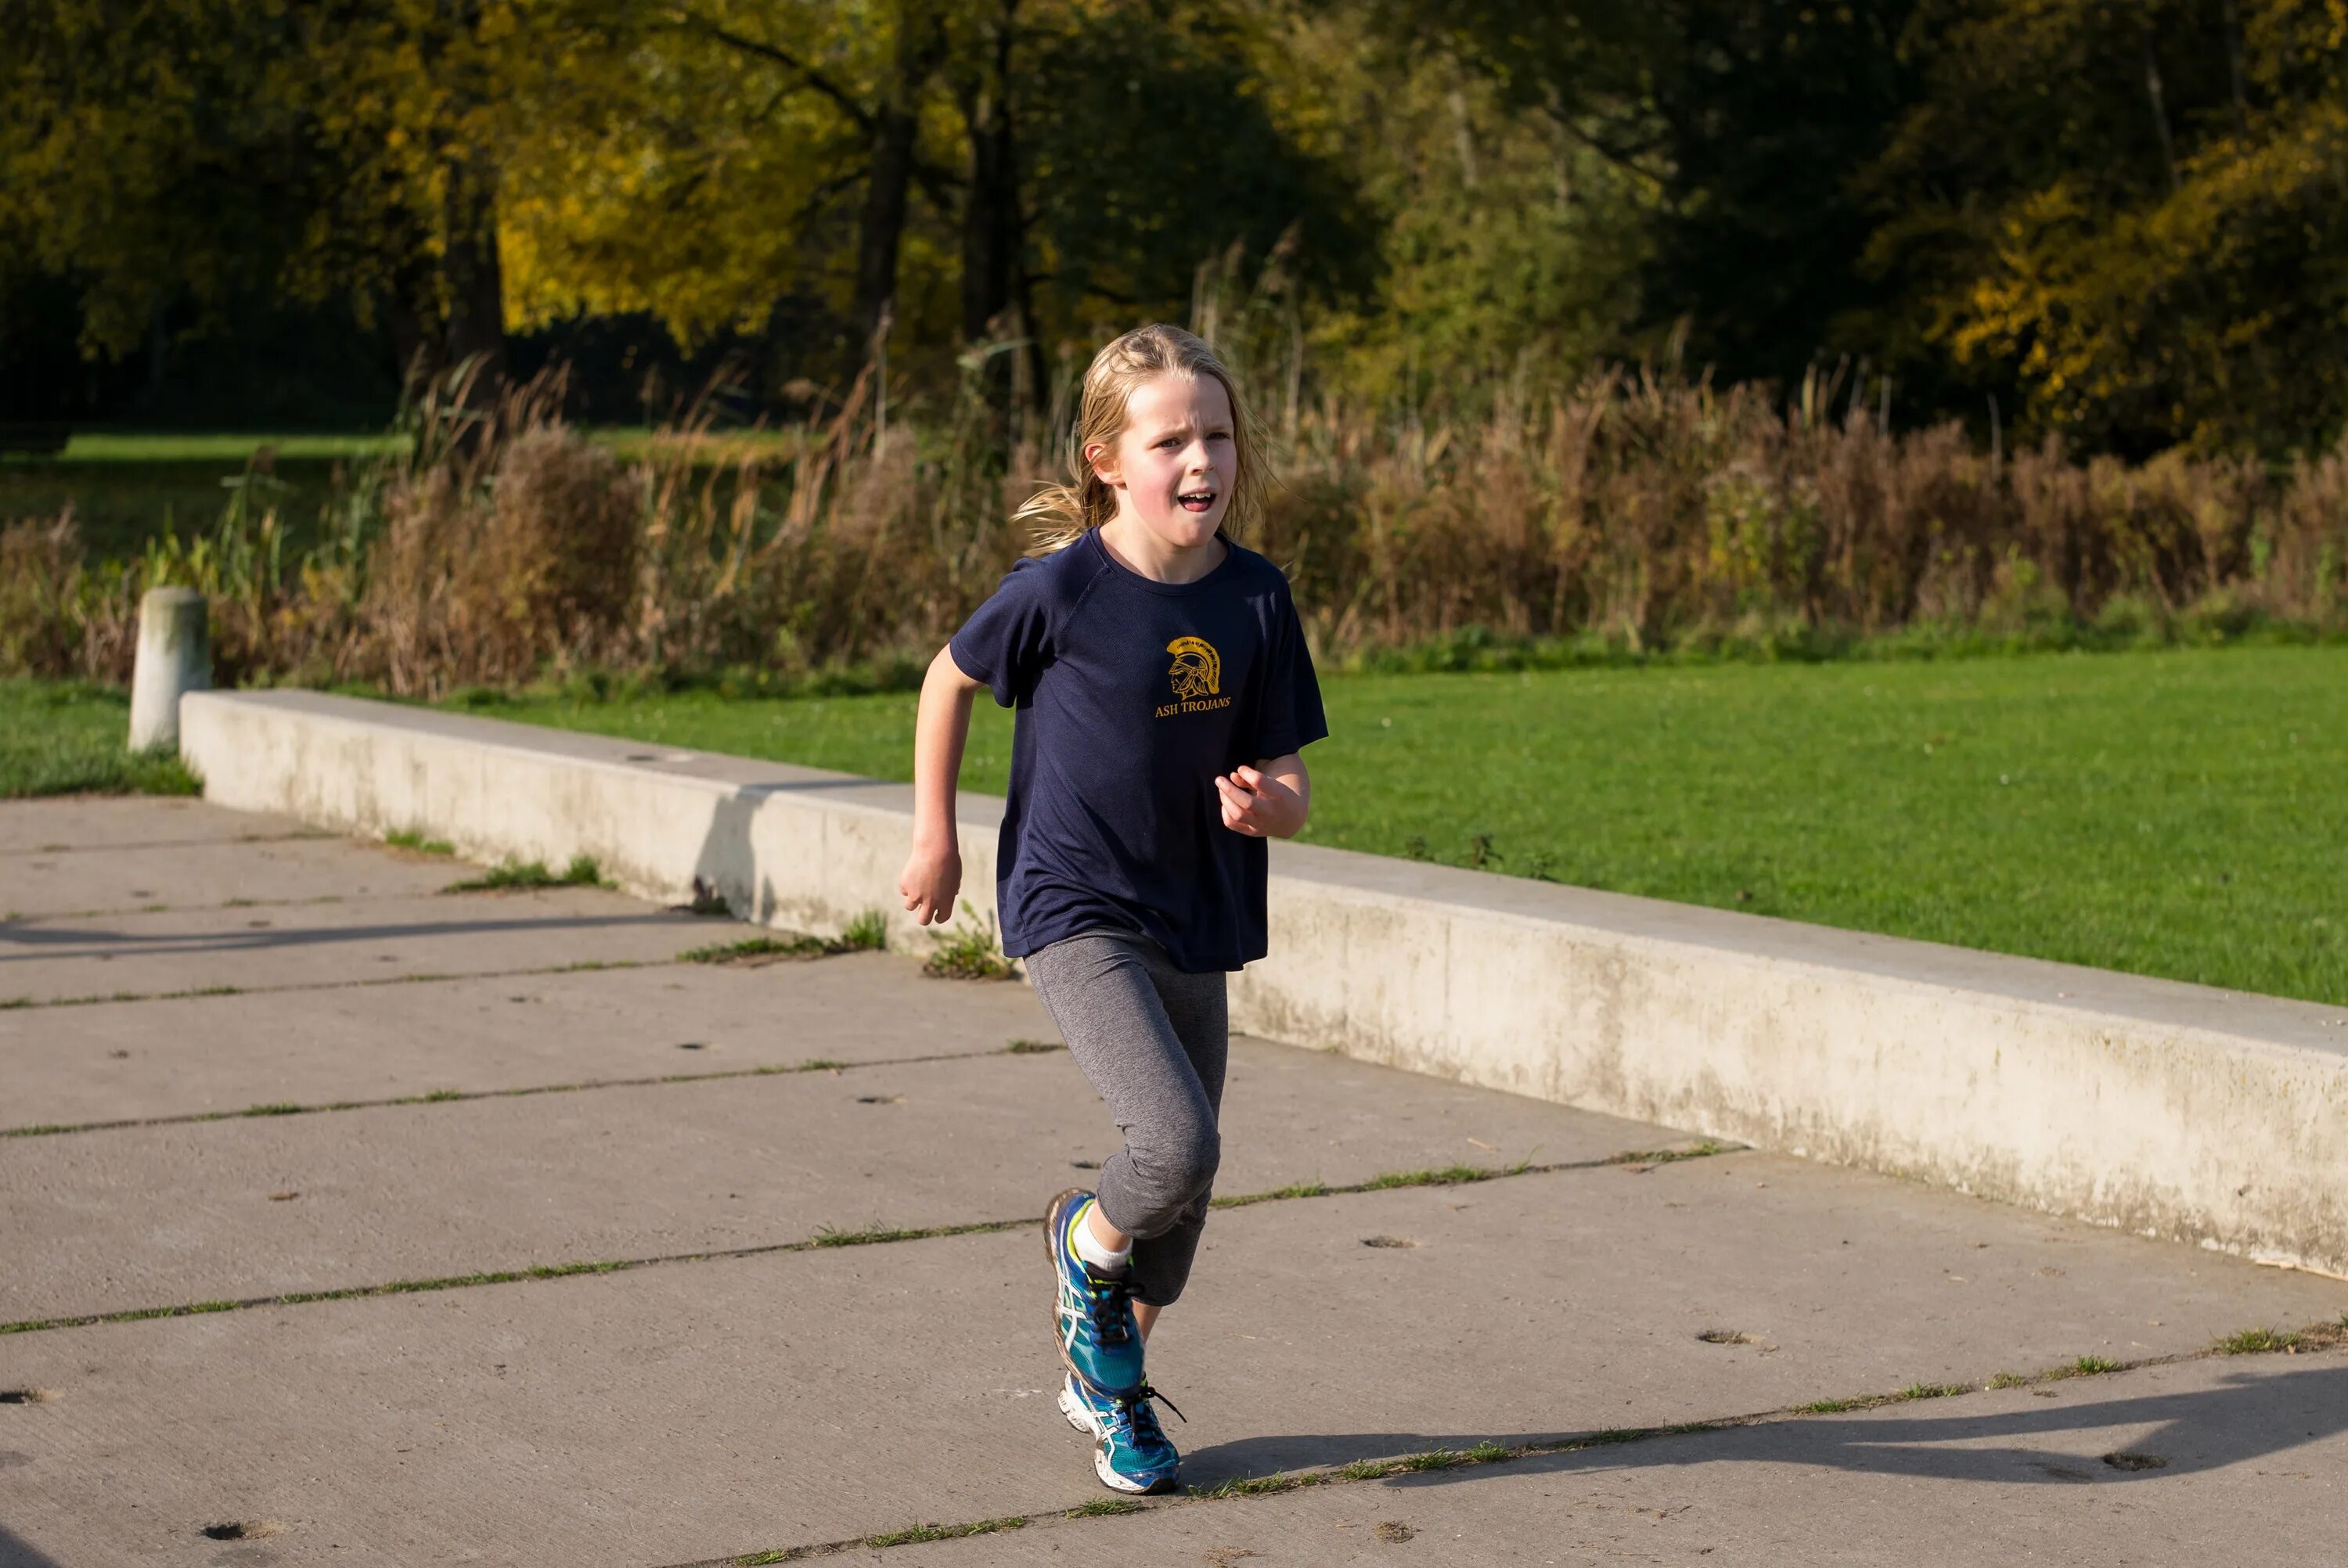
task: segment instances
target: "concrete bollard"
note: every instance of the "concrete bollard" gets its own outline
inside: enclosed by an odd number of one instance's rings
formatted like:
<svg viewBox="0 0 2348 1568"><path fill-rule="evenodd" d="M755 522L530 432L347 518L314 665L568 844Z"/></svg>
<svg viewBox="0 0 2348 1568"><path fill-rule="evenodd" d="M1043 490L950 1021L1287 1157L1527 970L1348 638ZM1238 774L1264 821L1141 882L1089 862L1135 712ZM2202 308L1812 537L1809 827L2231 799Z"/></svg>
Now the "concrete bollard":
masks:
<svg viewBox="0 0 2348 1568"><path fill-rule="evenodd" d="M200 591L186 588L160 587L149 590L142 599L133 679L128 744L131 751L178 747L180 698L187 692L211 689L206 597Z"/></svg>

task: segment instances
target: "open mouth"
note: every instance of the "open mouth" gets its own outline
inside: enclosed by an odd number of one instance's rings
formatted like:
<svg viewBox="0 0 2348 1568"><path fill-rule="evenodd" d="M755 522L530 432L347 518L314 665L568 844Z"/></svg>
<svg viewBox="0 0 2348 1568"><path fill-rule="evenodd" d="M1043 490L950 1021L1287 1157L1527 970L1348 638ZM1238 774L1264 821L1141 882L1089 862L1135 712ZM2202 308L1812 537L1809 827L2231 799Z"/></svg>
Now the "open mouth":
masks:
<svg viewBox="0 0 2348 1568"><path fill-rule="evenodd" d="M1187 511L1202 514L1211 509L1217 497L1213 490L1196 490L1179 494L1177 497L1178 505Z"/></svg>

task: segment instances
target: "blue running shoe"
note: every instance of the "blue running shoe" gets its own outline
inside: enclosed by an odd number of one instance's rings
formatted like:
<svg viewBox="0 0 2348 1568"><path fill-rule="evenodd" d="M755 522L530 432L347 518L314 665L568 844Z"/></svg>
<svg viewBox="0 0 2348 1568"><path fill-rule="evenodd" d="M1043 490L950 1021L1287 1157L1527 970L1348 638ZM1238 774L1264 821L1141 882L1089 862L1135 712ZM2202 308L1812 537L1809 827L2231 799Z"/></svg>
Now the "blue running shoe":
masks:
<svg viewBox="0 0 2348 1568"><path fill-rule="evenodd" d="M1095 1466L1101 1483L1114 1491L1138 1495L1174 1491L1179 1484L1179 1455L1159 1424L1148 1401L1155 1398L1173 1408L1170 1401L1145 1384L1127 1396L1109 1398L1094 1395L1073 1375L1066 1378L1057 1403L1071 1426L1096 1438Z"/></svg>
<svg viewBox="0 0 2348 1568"><path fill-rule="evenodd" d="M1044 1226L1056 1276L1055 1335L1064 1363L1078 1380L1103 1397L1115 1397L1141 1387L1144 1381L1143 1345L1134 1316L1127 1279L1099 1274L1079 1257L1074 1247L1073 1230L1093 1194L1072 1188L1053 1199Z"/></svg>

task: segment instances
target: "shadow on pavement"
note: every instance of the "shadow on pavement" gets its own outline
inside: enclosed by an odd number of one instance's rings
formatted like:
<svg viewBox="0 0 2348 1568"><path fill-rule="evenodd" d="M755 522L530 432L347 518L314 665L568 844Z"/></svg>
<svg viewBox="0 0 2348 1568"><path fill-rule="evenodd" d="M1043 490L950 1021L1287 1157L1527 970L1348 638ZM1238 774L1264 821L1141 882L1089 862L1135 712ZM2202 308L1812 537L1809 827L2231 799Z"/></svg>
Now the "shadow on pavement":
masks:
<svg viewBox="0 0 2348 1568"><path fill-rule="evenodd" d="M150 956L192 953L232 953L351 942L458 935L485 936L515 931L542 932L680 924L673 913L650 911L640 914L543 917L500 920L445 921L335 927L276 927L204 933L178 933L146 936L92 929L51 927L0 927L0 962L109 956Z"/></svg>
<svg viewBox="0 0 2348 1568"><path fill-rule="evenodd" d="M1644 1470L1742 1461L1808 1465L1851 1471L1948 1481L2073 1484L2089 1481L2151 1481L2219 1468L2270 1455L2348 1431L2348 1367L2336 1366L2262 1376L2235 1374L2218 1388L2083 1402L2065 1387L2058 1399L1997 1413L1800 1418L1700 1434L1533 1456L1509 1464L1510 1474ZM1509 1446L1568 1442L1588 1432L1456 1434L1394 1433L1257 1438L1187 1453L1184 1478L1196 1486L1211 1487L1230 1479L1439 1450L1463 1450L1487 1441ZM1480 1465L1396 1476L1395 1486L1441 1485L1485 1474ZM2133 1468L2098 1462L2103 1454L2121 1449L2166 1462ZM2021 1446L2014 1440L2058 1440L2071 1434L2081 1439L2059 1450ZM2085 1440L2087 1433L2127 1428L2104 1442Z"/></svg>
<svg viewBox="0 0 2348 1568"><path fill-rule="evenodd" d="M36 1550L11 1532L5 1525L0 1525L0 1568L60 1568L56 1561Z"/></svg>

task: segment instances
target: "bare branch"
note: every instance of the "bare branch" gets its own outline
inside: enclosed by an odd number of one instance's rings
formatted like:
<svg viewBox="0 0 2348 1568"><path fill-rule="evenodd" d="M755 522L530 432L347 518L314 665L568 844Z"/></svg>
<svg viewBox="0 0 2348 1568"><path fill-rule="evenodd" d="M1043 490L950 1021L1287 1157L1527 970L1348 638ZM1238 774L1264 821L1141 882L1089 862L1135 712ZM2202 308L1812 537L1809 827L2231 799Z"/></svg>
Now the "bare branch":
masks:
<svg viewBox="0 0 2348 1568"><path fill-rule="evenodd" d="M863 133L871 134L876 126L873 112L846 89L791 52L762 40L738 34L707 18L682 10L673 13L677 26L736 50L785 67L798 74L808 86L832 101Z"/></svg>

